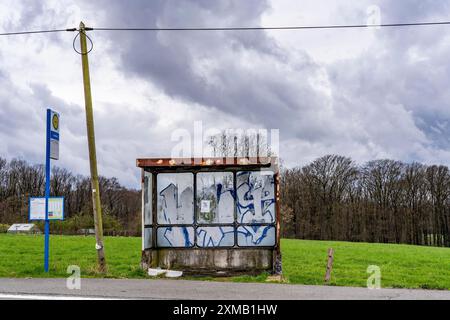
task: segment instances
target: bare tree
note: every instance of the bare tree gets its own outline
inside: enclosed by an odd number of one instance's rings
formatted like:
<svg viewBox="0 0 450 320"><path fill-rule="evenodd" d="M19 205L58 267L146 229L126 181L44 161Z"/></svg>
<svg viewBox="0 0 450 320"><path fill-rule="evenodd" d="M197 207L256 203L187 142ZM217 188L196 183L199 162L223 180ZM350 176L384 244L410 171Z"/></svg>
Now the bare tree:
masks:
<svg viewBox="0 0 450 320"><path fill-rule="evenodd" d="M450 184L449 169L443 166L432 166L427 169L426 175L427 186L430 193L432 206L434 215L433 219L434 229L433 235L432 235L434 244L439 246L444 245L449 246L449 210L448 206L449 202L449 188Z"/></svg>
<svg viewBox="0 0 450 320"><path fill-rule="evenodd" d="M273 156L268 141L267 133L263 130L263 131L250 130L246 131L240 130L224 130L219 134L207 138L207 143L212 149L212 156L217 157L241 157L252 158Z"/></svg>
<svg viewBox="0 0 450 320"><path fill-rule="evenodd" d="M292 238L355 241L408 243L420 245L450 246L450 172L447 166L426 166L418 163L406 164L391 160L377 160L358 166L349 158L336 155L329 155L320 158L303 167L289 168L281 167L280 205L282 224L282 236ZM43 195L45 178L43 165L31 165L20 159L14 159L8 162L0 157L0 223L26 222L27 218L28 197ZM100 186L103 204L108 219L113 219L132 234L139 234L141 201L139 191L126 188L115 178L100 177ZM90 181L88 177L73 174L68 170L54 167L52 171L51 182L52 195L63 195L66 200L66 217L80 220L84 225L92 223L81 218L92 216ZM245 139L238 139L223 132L213 140L217 156L227 157L238 154L252 156L264 147L264 136L250 135Z"/></svg>

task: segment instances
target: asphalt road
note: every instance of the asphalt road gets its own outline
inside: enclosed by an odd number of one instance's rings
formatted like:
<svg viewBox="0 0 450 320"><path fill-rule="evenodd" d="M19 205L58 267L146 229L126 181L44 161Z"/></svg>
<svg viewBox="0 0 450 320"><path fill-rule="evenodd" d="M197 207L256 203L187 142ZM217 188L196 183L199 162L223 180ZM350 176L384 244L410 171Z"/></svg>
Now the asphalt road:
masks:
<svg viewBox="0 0 450 320"><path fill-rule="evenodd" d="M364 288L309 286L282 284L240 283L175 280L124 280L102 279L81 279L81 290L69 290L66 286L66 279L0 279L0 299L139 299L226 300L319 300L413 300L417 299L426 300L434 299L439 300L450 300L450 291L389 289L371 290Z"/></svg>

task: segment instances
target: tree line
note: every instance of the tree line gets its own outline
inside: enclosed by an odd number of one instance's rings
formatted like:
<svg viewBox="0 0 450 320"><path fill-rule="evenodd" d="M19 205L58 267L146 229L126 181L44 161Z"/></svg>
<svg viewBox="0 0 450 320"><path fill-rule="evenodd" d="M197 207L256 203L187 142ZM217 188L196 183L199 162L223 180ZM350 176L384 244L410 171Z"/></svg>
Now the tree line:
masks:
<svg viewBox="0 0 450 320"><path fill-rule="evenodd" d="M450 247L450 172L448 167L440 165L425 165L418 163L404 163L392 160L377 160L358 165L349 158L336 155L326 155L305 166L293 168L281 168L280 202L283 237L316 240L332 240L411 244ZM32 165L21 159L14 159L10 161L0 158L0 224L27 222L29 196L44 196L45 178L44 165ZM130 235L140 235L141 211L141 198L139 190L132 190L122 186L116 178L100 177L100 191L106 232L126 231ZM89 177L74 174L63 168L53 167L51 177L51 195L65 196L65 213L69 232L73 232L82 227L93 227L92 212L91 187ZM63 230L63 225L54 222L52 229Z"/></svg>
<svg viewBox="0 0 450 320"><path fill-rule="evenodd" d="M440 165L425 165L418 163L404 163L392 160L377 160L358 166L349 158L336 155L326 155L305 166L291 169L281 169L281 205L283 236L292 238L326 240L336 240L366 242L397 243L450 247L450 173L448 167Z"/></svg>
<svg viewBox="0 0 450 320"><path fill-rule="evenodd" d="M282 236L288 238L320 240L334 240L366 242L395 243L450 247L450 174L448 166L432 165L428 166L418 163L409 164L387 159L371 161L359 166L350 158L337 155L328 155L317 159L306 166L293 168L281 168L280 177L280 204ZM267 134L262 136L259 132L244 132L238 137L224 131L211 137L208 142L213 149L213 155L221 157L238 156L273 156Z"/></svg>
<svg viewBox="0 0 450 320"><path fill-rule="evenodd" d="M0 157L0 224L25 223L28 219L28 200L30 196L43 196L45 192L45 165L32 165L21 159L14 159L9 162ZM140 234L140 191L128 189L121 185L116 178L110 178L100 177L99 179L102 208L107 231L127 232L127 234ZM72 226L68 232L75 232L77 228L85 227L86 228L93 227L91 191L91 183L89 177L74 174L65 168L53 167L51 173L51 195L64 196L65 200L65 212L66 224ZM52 230L63 230L66 225L54 222Z"/></svg>

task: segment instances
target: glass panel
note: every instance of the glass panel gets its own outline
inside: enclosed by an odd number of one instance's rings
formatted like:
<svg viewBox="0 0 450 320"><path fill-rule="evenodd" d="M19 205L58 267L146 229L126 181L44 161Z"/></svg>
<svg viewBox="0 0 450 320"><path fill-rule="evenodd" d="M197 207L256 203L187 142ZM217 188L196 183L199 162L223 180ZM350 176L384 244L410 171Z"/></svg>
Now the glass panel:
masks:
<svg viewBox="0 0 450 320"><path fill-rule="evenodd" d="M152 248L152 231L154 231L150 228L145 228L144 231L144 249Z"/></svg>
<svg viewBox="0 0 450 320"><path fill-rule="evenodd" d="M193 173L170 173L168 174L157 174L158 207L157 218L159 224L190 224L194 222L193 189Z"/></svg>
<svg viewBox="0 0 450 320"><path fill-rule="evenodd" d="M275 194L274 173L270 171L256 171L252 172L237 172L237 197L238 223L273 223L275 220Z"/></svg>
<svg viewBox="0 0 450 320"><path fill-rule="evenodd" d="M148 172L145 172L144 177L144 225L151 225L152 223L152 174Z"/></svg>
<svg viewBox="0 0 450 320"><path fill-rule="evenodd" d="M237 229L238 243L239 246L275 246L275 226L242 226Z"/></svg>
<svg viewBox="0 0 450 320"><path fill-rule="evenodd" d="M234 184L233 173L229 172L217 172L213 173L197 173L197 201L198 223L202 223L206 224L211 223L230 223L234 222Z"/></svg>
<svg viewBox="0 0 450 320"><path fill-rule="evenodd" d="M158 247L192 247L194 243L194 231L193 227L160 227L157 231L157 243Z"/></svg>
<svg viewBox="0 0 450 320"><path fill-rule="evenodd" d="M234 246L234 227L197 227L197 245L200 247L230 247Z"/></svg>

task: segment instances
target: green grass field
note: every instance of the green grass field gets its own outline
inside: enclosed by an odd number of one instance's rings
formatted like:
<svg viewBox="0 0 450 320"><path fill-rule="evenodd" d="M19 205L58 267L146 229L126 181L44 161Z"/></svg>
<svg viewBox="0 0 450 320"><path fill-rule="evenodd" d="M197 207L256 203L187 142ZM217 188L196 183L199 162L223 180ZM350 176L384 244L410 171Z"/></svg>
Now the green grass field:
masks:
<svg viewBox="0 0 450 320"><path fill-rule="evenodd" d="M382 287L435 289L450 289L450 248L417 247L416 246L316 241L283 240L282 245L284 275L288 283L297 284L322 285L324 276L327 256L327 250L330 246L335 249L335 260L332 277L331 285L346 286L365 286L369 275L366 271L369 265L376 265L381 268L382 278ZM50 264L51 272L47 276L43 271L43 236L4 235L0 234L0 277L67 277L66 269L70 265L77 265L81 267L83 277L100 277L95 268L96 264L95 241L94 237L51 236ZM109 271L106 277L115 278L146 278L145 273L139 269L141 240L137 238L105 237L105 246ZM264 274L256 277L243 276L225 280L264 282L268 276Z"/></svg>

